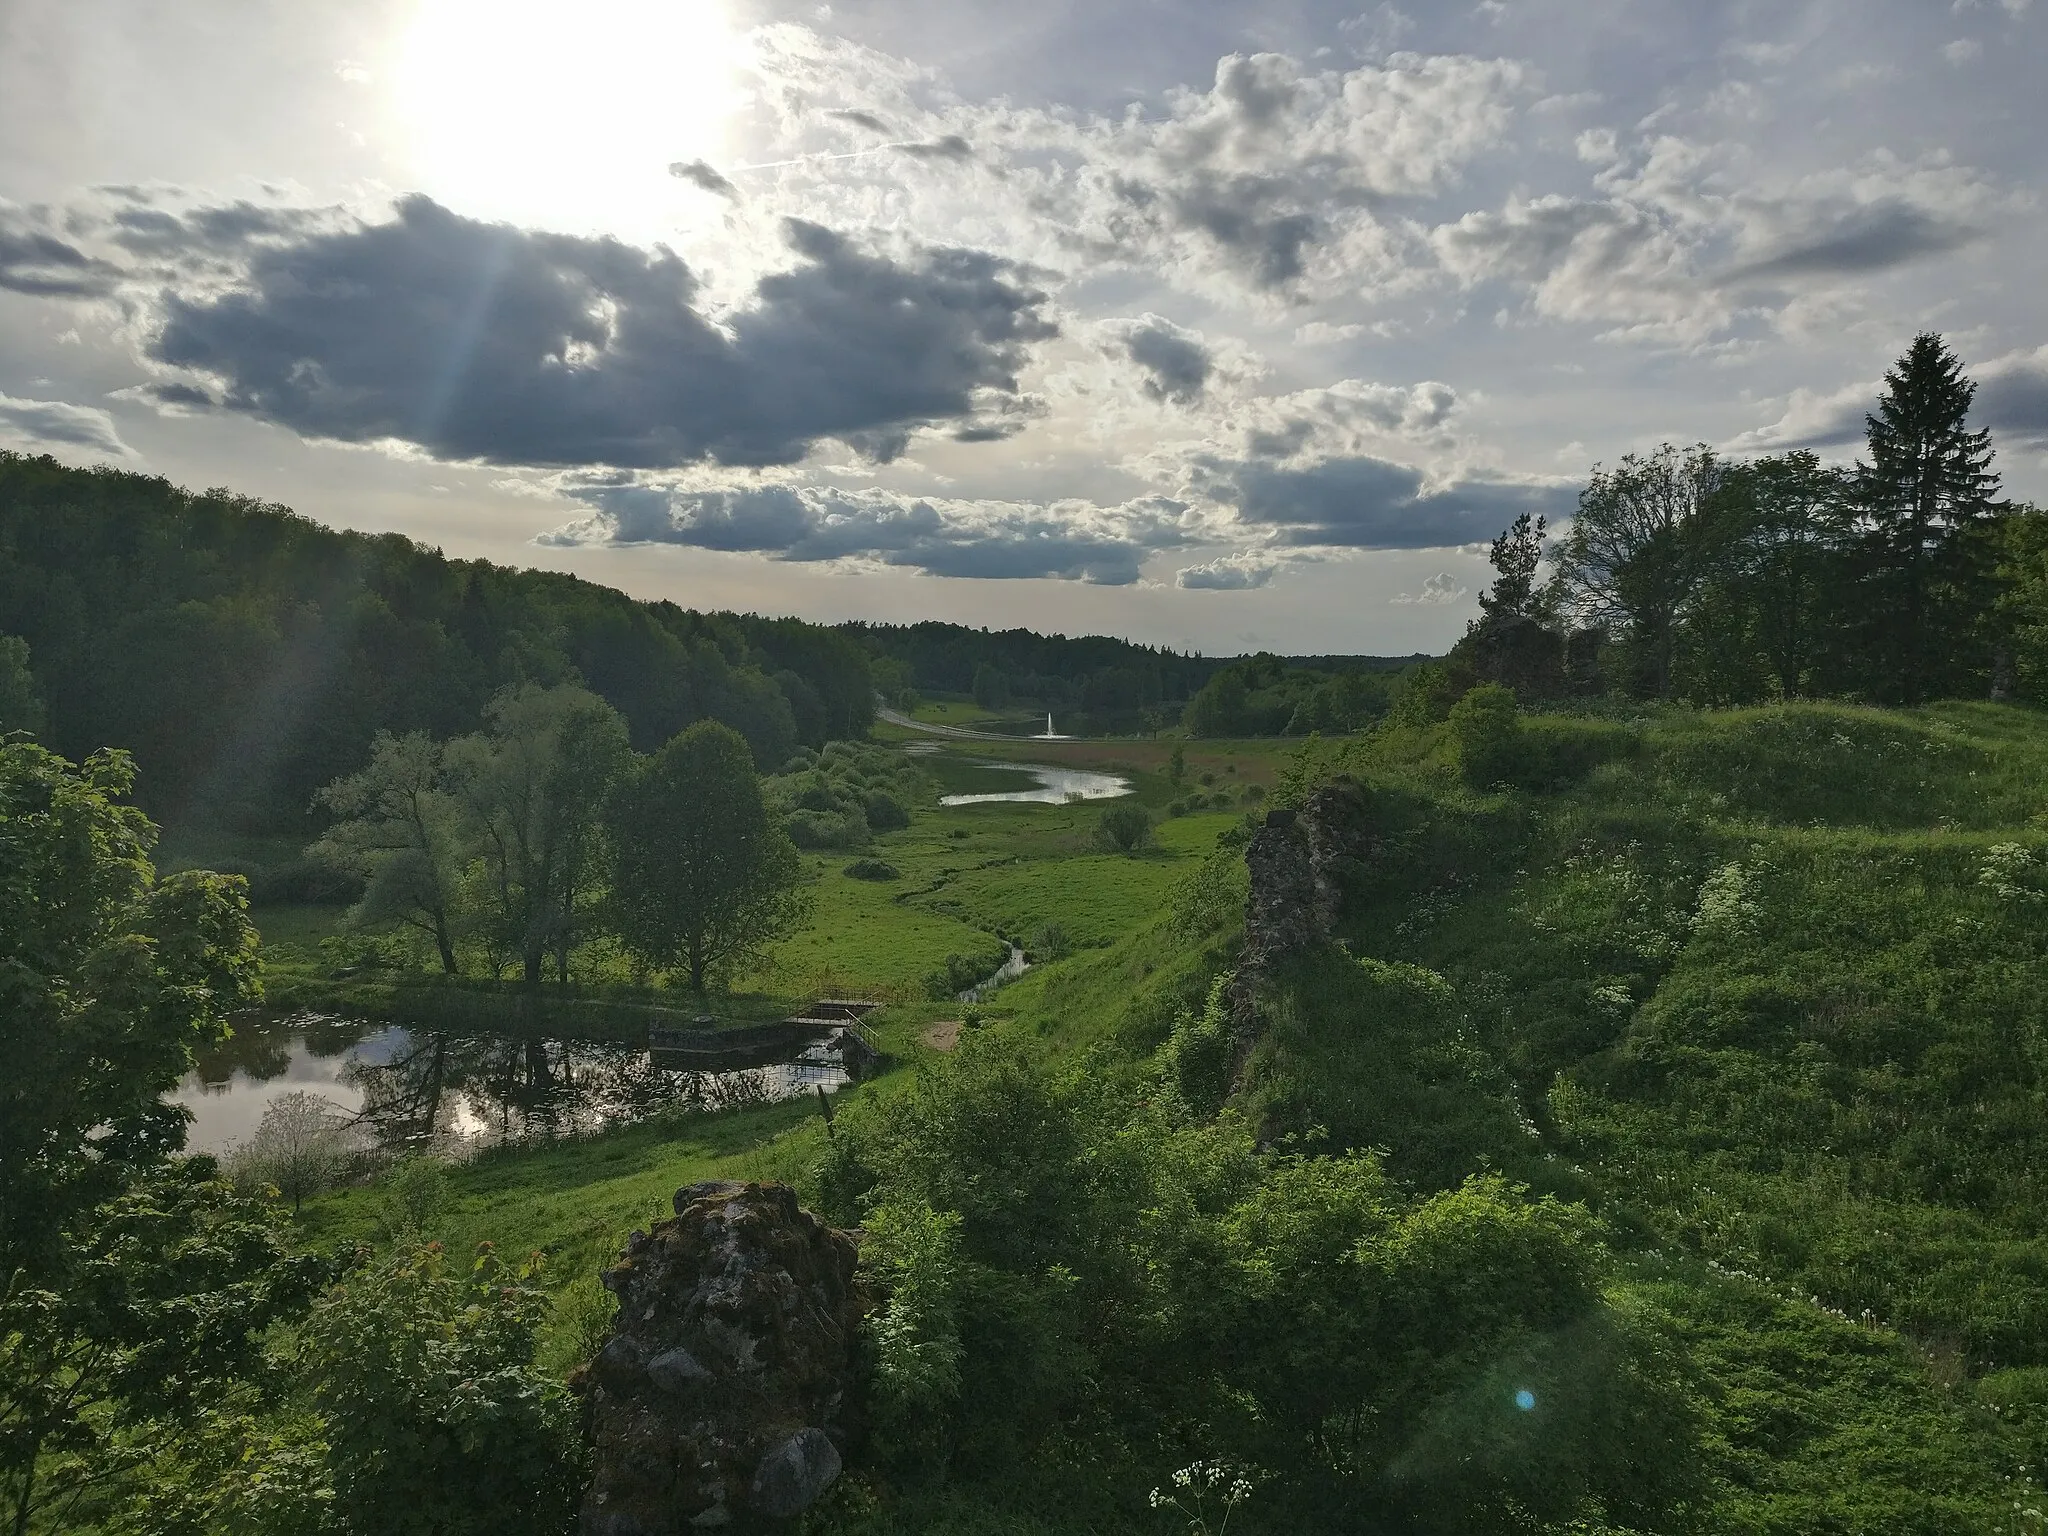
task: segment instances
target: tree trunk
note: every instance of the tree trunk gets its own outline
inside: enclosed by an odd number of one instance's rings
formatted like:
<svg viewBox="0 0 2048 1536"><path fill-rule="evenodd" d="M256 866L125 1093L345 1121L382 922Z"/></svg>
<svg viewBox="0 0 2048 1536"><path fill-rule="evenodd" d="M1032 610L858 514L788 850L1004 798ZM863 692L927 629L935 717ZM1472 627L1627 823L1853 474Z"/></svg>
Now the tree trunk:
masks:
<svg viewBox="0 0 2048 1536"><path fill-rule="evenodd" d="M1994 648L1991 668L1990 697L1994 702L2010 702L2013 690L2013 663L2010 648L2001 644Z"/></svg>
<svg viewBox="0 0 2048 1536"><path fill-rule="evenodd" d="M454 951L445 916L438 911L434 913L434 936L445 975L459 975L459 965Z"/></svg>

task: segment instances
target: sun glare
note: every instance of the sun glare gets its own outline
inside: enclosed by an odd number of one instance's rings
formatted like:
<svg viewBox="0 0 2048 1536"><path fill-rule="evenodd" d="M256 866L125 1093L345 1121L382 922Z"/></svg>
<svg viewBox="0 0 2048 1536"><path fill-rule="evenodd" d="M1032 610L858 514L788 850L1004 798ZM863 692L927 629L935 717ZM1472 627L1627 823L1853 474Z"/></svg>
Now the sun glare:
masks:
<svg viewBox="0 0 2048 1536"><path fill-rule="evenodd" d="M635 239L655 238L681 220L710 213L705 196L667 174L670 163L704 158L716 162L726 153L729 119L742 103L740 43L717 0L422 0L400 48L394 85L412 172L421 188L464 213L579 233L612 233Z"/></svg>

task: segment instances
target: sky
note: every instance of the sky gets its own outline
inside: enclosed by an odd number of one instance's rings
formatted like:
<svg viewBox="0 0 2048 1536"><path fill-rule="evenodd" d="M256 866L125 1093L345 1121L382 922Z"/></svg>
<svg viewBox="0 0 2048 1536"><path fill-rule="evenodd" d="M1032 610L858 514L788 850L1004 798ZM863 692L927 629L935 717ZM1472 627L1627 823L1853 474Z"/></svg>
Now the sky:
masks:
<svg viewBox="0 0 2048 1536"><path fill-rule="evenodd" d="M1564 523L1592 466L1669 442L1852 458L1885 370L1920 330L1939 330L1967 363L2010 496L2048 501L2048 292L2041 280L2048 1L1518 0L1365 9L1310 0L844 0L181 0L0 0L0 445L234 489L341 527L405 533L457 556L555 568L693 607L1110 634L1212 654L1440 652L1475 614L1487 542L1524 510Z"/></svg>

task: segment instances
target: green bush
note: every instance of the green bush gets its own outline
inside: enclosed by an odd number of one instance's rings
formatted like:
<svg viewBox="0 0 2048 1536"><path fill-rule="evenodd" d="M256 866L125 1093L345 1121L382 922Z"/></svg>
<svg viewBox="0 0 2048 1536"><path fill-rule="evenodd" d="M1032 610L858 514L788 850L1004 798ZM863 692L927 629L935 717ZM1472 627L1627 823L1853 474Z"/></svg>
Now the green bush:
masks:
<svg viewBox="0 0 2048 1536"><path fill-rule="evenodd" d="M335 1511L346 1530L388 1536L559 1536L570 1530L583 1477L576 1409L566 1390L534 1369L535 1333L549 1306L527 1271L510 1269L486 1246L467 1268L452 1264L438 1245L410 1246L344 1280L315 1310L304 1329L299 1362L326 1423Z"/></svg>
<svg viewBox="0 0 2048 1536"><path fill-rule="evenodd" d="M1004 945L991 951L972 955L956 953L949 955L943 965L927 975L925 985L927 996L934 1001L944 1001L980 984L1004 965L1009 956L1008 946Z"/></svg>
<svg viewBox="0 0 2048 1536"><path fill-rule="evenodd" d="M900 871L894 866L884 861L868 858L852 861L844 867L843 873L850 878L881 882L900 879Z"/></svg>
<svg viewBox="0 0 2048 1536"><path fill-rule="evenodd" d="M1152 831L1151 816L1142 806L1132 803L1117 803L1102 811L1097 827L1097 841L1105 849L1129 855L1138 852L1150 842Z"/></svg>
<svg viewBox="0 0 2048 1536"><path fill-rule="evenodd" d="M798 848L808 851L844 850L866 847L871 839L865 818L857 813L832 813L801 809L790 814L785 820L785 828L791 840Z"/></svg>
<svg viewBox="0 0 2048 1536"><path fill-rule="evenodd" d="M1476 789L1488 789L1520 782L1528 768L1528 753L1519 710L1513 692L1502 685L1489 683L1472 688L1449 710L1448 723L1459 769L1466 782Z"/></svg>
<svg viewBox="0 0 2048 1536"><path fill-rule="evenodd" d="M870 828L877 832L900 830L910 825L910 814L903 804L890 795L878 791L867 795L864 805L866 819Z"/></svg>

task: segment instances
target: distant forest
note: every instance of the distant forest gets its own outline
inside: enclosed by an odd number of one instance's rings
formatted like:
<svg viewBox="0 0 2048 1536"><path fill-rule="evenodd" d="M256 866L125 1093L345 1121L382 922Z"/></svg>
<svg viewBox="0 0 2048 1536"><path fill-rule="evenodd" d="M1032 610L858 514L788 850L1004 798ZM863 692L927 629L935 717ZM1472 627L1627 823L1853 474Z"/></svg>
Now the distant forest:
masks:
<svg viewBox="0 0 2048 1536"><path fill-rule="evenodd" d="M366 763L374 733L421 731L438 740L476 730L488 701L508 685L582 681L623 715L635 750L652 751L699 718L722 720L744 736L761 771L773 773L801 747L866 734L874 698L867 655L855 639L803 621L693 612L665 602L647 603L564 574L451 559L401 536L337 532L283 508L216 490L199 495L135 473L65 468L49 458L0 454L0 636L26 642L30 693L45 743L75 760L107 744L130 748L140 765L139 800L156 819L254 832L303 831L315 790Z"/></svg>
<svg viewBox="0 0 2048 1536"><path fill-rule="evenodd" d="M44 741L74 760L110 743L131 749L141 769L137 798L159 822L258 833L307 833L315 790L362 767L378 730L448 739L476 730L492 697L511 685L582 682L624 716L635 750L650 752L700 718L738 729L765 775L782 769L799 749L866 735L877 692L892 701L920 692L1058 712L1062 729L1085 733L1137 732L1179 722L1192 698L1233 663L1107 638L980 630L942 623L820 625L643 602L570 575L453 559L404 537L335 531L287 509L217 489L198 494L143 475L0 452L0 647L0 673L12 667ZM1288 703L1250 712L1240 723L1249 734L1279 734L1298 718L1294 698L1326 677L1263 656L1252 660L1254 678L1284 679ZM1314 664L1330 676L1405 663L1327 657ZM1311 710L1325 730L1342 722ZM1367 689L1380 710L1385 688Z"/></svg>

